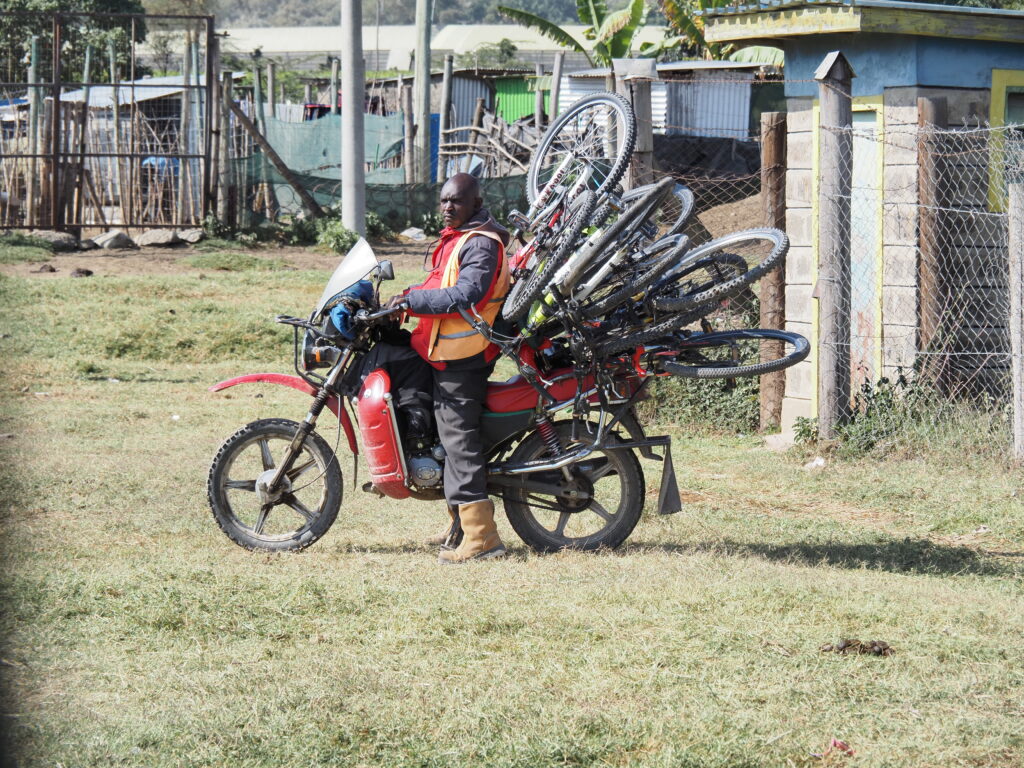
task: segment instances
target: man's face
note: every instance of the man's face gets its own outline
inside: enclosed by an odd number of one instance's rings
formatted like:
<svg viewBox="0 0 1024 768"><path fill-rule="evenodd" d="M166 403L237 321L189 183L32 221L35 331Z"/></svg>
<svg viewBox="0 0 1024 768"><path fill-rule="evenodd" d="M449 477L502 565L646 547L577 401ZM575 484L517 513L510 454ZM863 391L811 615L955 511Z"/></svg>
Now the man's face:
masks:
<svg viewBox="0 0 1024 768"><path fill-rule="evenodd" d="M445 225L457 229L467 222L481 207L483 201L466 185L450 182L444 185L441 195L440 210Z"/></svg>

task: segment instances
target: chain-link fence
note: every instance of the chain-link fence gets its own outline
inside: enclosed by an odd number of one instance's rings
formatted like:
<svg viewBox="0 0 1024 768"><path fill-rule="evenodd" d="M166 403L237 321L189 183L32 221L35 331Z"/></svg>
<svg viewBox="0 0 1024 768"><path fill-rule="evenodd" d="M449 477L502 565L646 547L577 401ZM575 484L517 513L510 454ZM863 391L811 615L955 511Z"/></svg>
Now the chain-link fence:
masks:
<svg viewBox="0 0 1024 768"><path fill-rule="evenodd" d="M843 313L841 333L848 341L835 344L837 360L848 364L849 387L818 388L817 396L841 398L830 411L841 414L834 436L864 446L945 444L1007 456L1013 442L1011 430L1014 408L1010 325L1020 307L1011 307L1007 179L1018 179L1021 171L1021 126L937 128L933 125L886 125L883 132L873 118L858 121L856 111L852 127L831 131L847 147L832 177L819 177L821 212L839 211L836 229L815 232L818 253L842 252L837 291L824 290L818 273L813 297L838 296L839 307L818 305L811 330L818 331L817 317L833 310ZM822 354L815 370L819 379L836 375L827 368L828 355Z"/></svg>

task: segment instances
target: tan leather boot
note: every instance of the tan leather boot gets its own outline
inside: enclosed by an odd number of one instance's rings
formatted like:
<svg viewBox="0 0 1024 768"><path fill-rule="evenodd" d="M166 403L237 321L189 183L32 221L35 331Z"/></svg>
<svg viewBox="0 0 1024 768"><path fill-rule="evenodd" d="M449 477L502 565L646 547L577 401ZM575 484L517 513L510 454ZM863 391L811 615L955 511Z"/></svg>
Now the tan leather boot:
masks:
<svg viewBox="0 0 1024 768"><path fill-rule="evenodd" d="M474 559L491 559L506 556L506 550L498 534L494 519L494 504L489 500L459 505L459 515L463 532L462 542L456 548L444 547L439 554L439 562L443 564L461 563Z"/></svg>
<svg viewBox="0 0 1024 768"><path fill-rule="evenodd" d="M458 524L458 518L455 508L447 505L447 510L450 520L440 532L424 539L423 544L431 547L444 545L447 543L454 547L460 543L462 534Z"/></svg>

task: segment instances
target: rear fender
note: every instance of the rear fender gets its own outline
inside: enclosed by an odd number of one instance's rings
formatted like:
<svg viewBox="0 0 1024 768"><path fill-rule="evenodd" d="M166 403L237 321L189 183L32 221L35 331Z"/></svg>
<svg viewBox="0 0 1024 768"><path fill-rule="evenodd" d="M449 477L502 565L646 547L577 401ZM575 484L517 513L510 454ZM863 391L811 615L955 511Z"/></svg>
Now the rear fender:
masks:
<svg viewBox="0 0 1024 768"><path fill-rule="evenodd" d="M317 390L298 376L276 373L259 373L240 376L217 383L208 389L212 392L218 392L241 384L256 383L268 383L283 386L300 391L312 397L316 395ZM350 418L341 401L337 396L332 394L328 399L326 405L339 420L345 433L350 449L354 455L358 455L358 448L352 423Z"/></svg>

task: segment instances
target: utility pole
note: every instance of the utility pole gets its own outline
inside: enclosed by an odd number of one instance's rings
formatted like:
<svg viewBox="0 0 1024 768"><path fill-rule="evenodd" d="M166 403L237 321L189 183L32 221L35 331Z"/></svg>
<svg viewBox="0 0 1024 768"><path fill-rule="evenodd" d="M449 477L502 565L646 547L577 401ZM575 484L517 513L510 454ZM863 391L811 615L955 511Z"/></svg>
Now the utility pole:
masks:
<svg viewBox="0 0 1024 768"><path fill-rule="evenodd" d="M429 183L431 163L430 90L431 28L432 0L416 0L416 15L417 39L414 69L414 111L417 127L415 139L417 170L415 176L417 183Z"/></svg>
<svg viewBox="0 0 1024 768"><path fill-rule="evenodd" d="M364 133L365 83L362 38L362 3L355 0L341 0L342 56L341 79L342 101L342 138L341 161L342 189L342 222L344 226L365 235L365 164Z"/></svg>

